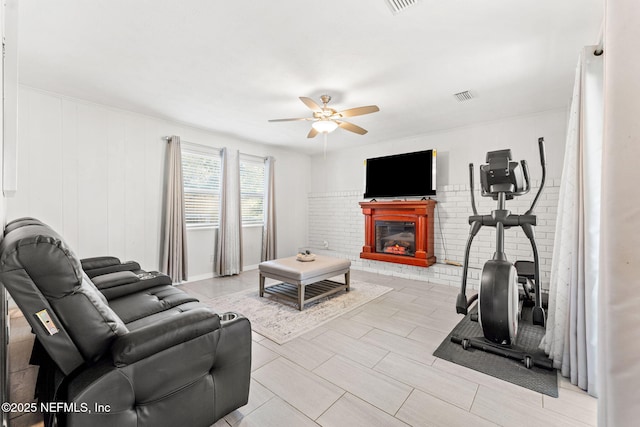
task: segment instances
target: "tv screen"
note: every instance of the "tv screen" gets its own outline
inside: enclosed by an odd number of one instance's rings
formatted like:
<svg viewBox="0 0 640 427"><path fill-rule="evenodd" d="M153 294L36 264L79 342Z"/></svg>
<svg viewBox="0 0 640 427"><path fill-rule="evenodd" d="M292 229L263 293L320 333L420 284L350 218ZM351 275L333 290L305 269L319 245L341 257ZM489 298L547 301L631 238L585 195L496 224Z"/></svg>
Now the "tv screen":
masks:
<svg viewBox="0 0 640 427"><path fill-rule="evenodd" d="M367 159L364 198L388 197L427 196L436 194L436 150L421 151Z"/></svg>

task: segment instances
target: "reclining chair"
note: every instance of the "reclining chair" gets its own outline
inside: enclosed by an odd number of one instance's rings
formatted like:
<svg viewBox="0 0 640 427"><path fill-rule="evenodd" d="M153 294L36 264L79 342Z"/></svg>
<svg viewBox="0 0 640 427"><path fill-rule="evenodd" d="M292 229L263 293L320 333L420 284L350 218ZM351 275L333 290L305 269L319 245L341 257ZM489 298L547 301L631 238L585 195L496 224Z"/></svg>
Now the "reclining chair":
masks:
<svg viewBox="0 0 640 427"><path fill-rule="evenodd" d="M228 413L248 402L251 356L251 333L249 320L239 315L233 320L222 322L218 314L172 285L168 277L158 272L148 276L133 264L123 267L117 258L84 260L85 267L105 268L109 264L117 270L93 276L110 296L108 300L83 270L81 262L52 229L35 219L27 218L8 223L0 248L0 281L8 290L30 324L36 337L33 360L40 346L39 398L41 402L63 402L54 413L44 414L48 421L67 426L209 426ZM118 273L128 273L128 280ZM113 281L106 276L118 275Z"/></svg>

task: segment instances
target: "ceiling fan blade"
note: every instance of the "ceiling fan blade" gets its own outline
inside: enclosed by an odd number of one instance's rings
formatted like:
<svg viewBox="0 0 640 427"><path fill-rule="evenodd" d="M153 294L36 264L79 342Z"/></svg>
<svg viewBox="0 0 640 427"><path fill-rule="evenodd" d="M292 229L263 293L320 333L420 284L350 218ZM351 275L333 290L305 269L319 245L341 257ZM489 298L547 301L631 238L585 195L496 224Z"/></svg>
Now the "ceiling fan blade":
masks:
<svg viewBox="0 0 640 427"><path fill-rule="evenodd" d="M336 119L336 122L340 128L356 133L362 135L366 134L368 131L358 126L348 122L342 121L337 121Z"/></svg>
<svg viewBox="0 0 640 427"><path fill-rule="evenodd" d="M380 111L379 110L379 107L375 105L367 106L353 108L345 110L336 113L331 117L338 117L336 118L345 117L350 117L368 114Z"/></svg>
<svg viewBox="0 0 640 427"><path fill-rule="evenodd" d="M269 119L268 122L274 122L293 121L302 121L315 120L312 118L287 118L283 119Z"/></svg>
<svg viewBox="0 0 640 427"><path fill-rule="evenodd" d="M306 97L299 97L300 100L310 109L314 112L322 112L322 108L314 101L310 98Z"/></svg>
<svg viewBox="0 0 640 427"><path fill-rule="evenodd" d="M312 127L310 131L307 136L307 138L313 138L319 133L316 129Z"/></svg>

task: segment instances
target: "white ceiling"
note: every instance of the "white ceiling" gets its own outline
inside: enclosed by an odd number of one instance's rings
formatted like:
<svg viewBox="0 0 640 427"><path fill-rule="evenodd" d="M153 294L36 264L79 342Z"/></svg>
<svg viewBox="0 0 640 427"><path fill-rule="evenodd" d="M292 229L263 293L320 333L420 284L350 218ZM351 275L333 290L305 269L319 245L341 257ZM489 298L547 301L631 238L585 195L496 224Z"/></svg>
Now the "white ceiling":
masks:
<svg viewBox="0 0 640 427"><path fill-rule="evenodd" d="M253 141L290 147L308 153L322 152L322 137L308 140L309 122L268 123L267 119L311 116L311 112L297 98L306 95L317 100L324 92L334 97L330 105L338 110L377 103L381 112L349 119L370 131L364 137L339 129L329 135L329 149L396 139L506 117L564 107L570 98L578 52L582 46L597 43L603 14L603 0L425 0L394 16L385 0L278 0L274 1L152 0L20 0L19 37L19 82L26 85L162 118L168 118ZM477 98L460 104L452 94L469 89Z"/></svg>

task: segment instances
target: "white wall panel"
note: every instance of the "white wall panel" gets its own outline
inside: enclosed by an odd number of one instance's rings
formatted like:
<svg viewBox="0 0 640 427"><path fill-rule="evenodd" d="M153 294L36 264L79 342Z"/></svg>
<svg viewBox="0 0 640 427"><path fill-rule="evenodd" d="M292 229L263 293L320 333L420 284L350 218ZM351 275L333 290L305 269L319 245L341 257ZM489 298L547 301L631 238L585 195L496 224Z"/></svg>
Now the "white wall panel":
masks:
<svg viewBox="0 0 640 427"><path fill-rule="evenodd" d="M62 198L63 221L61 232L65 237L69 245L73 248L79 248L79 189L78 170L79 160L77 115L77 104L63 99L61 107L62 111L61 119L62 123ZM32 141L28 138L20 138L20 145L26 145ZM20 190L18 194L23 193Z"/></svg>
<svg viewBox="0 0 640 427"><path fill-rule="evenodd" d="M144 261L145 265L156 265L159 261L160 254L161 220L161 214L163 207L163 195L165 155L166 142L162 141L158 141L157 135L165 135L168 133L162 131L163 126L159 126L158 121L148 119L146 125L146 134L144 148L144 157L139 161L146 162L149 166L145 168L145 189L144 193L145 199L144 241L145 247L144 251L145 255Z"/></svg>
<svg viewBox="0 0 640 427"><path fill-rule="evenodd" d="M243 245L243 266L255 266L260 263L262 244L262 227L252 226L254 227L243 227L242 233Z"/></svg>
<svg viewBox="0 0 640 427"><path fill-rule="evenodd" d="M107 130L107 176L108 190L106 195L107 199L107 211L109 231L108 236L108 253L126 254L126 224L127 216L125 206L125 189L127 188L126 171L126 165L122 158L124 152L126 154L126 118L124 115L111 111L107 112L108 127Z"/></svg>
<svg viewBox="0 0 640 427"><path fill-rule="evenodd" d="M38 187L42 188L41 194L29 194L28 199L28 206L34 215L47 215L48 221L58 227L62 226L62 213L61 206L57 199L62 199L62 176L56 172L61 170L62 165L61 140L61 133L60 100L52 99L44 99L37 102L31 102L29 114L31 124L28 130L30 137L34 140L39 142L37 146L29 147L28 173L24 177L23 182L30 188ZM47 114L50 110L57 111L54 115Z"/></svg>
<svg viewBox="0 0 640 427"><path fill-rule="evenodd" d="M275 182L277 229L277 257L294 256L299 248L307 245L307 232L309 215L308 198L297 196L301 194L307 195L310 190L309 179L316 179L310 172L311 168L309 162L300 162L293 154L283 153L276 155L275 168L276 173ZM305 231L301 232L302 227Z"/></svg>
<svg viewBox="0 0 640 427"><path fill-rule="evenodd" d="M188 230L188 237L187 241L188 245L189 269L189 278L200 278L213 277L213 259L215 252L215 240L217 233L217 229L211 228L200 228L198 229L192 229Z"/></svg>
<svg viewBox="0 0 640 427"><path fill-rule="evenodd" d="M121 160L125 166L125 186L121 189L124 194L124 209L126 213L126 218L124 223L125 235L125 248L126 258L145 262L145 222L147 215L151 216L160 215L160 212L151 212L147 210L146 201L146 174L148 170L161 167L161 165L149 164L145 158L145 151L144 142L147 135L145 123L145 119L137 116L127 115L126 120L125 156ZM164 148L159 136L156 136L157 150L160 151Z"/></svg>
<svg viewBox="0 0 640 427"><path fill-rule="evenodd" d="M273 147L241 140L232 136L205 131L184 125L20 86L20 117L18 125L18 178L22 182L15 197L7 200L7 220L33 215L54 227L81 257L113 255L125 260L138 260L147 270L158 269L159 261L166 144L161 137L174 134L182 136L182 140L214 147L227 147L258 156L273 155L276 159L276 203L278 207L278 250L281 255L291 255L307 241L307 194L309 186L310 157ZM188 231L190 275L206 276L213 273L210 257L214 252L214 231ZM255 265L260 256L261 233L249 229L245 234L245 265Z"/></svg>
<svg viewBox="0 0 640 427"><path fill-rule="evenodd" d="M18 144L16 166L17 182L20 186L21 191L17 192L11 197L10 202L7 198L6 209L6 218L8 221L17 218L11 214L11 207L19 212L29 212L29 168L29 144ZM25 95L21 97L18 107L18 115L20 119L18 123L17 134L18 141L22 139L30 139L31 120L30 119L29 108L31 101L30 97Z"/></svg>
<svg viewBox="0 0 640 427"><path fill-rule="evenodd" d="M78 209L79 231L79 241L77 252L83 256L96 256L108 253L108 165L108 122L107 117L102 110L94 105L86 104L79 104L77 109L78 117L77 122L78 144L78 188L79 202ZM41 191L38 187L34 187L30 190L36 195ZM43 99L48 96L42 95Z"/></svg>

